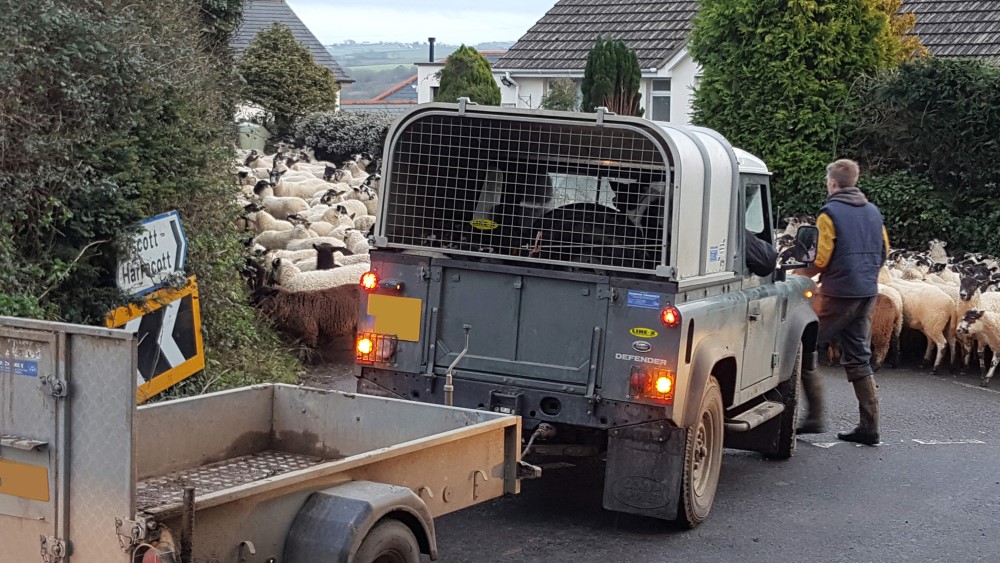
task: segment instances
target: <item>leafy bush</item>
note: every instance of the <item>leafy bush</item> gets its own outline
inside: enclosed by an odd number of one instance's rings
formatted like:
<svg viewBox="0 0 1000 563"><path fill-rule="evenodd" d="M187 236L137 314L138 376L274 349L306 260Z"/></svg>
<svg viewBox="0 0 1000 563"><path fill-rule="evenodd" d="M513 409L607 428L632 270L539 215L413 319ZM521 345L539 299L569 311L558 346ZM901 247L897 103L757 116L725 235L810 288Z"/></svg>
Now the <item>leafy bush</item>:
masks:
<svg viewBox="0 0 1000 563"><path fill-rule="evenodd" d="M952 200L1000 196L1000 72L1000 65L991 62L966 59L947 59L927 58L904 64L896 69L875 75L859 82L853 92L853 119L845 125L848 147L867 165L880 171L907 170L927 177L939 191Z"/></svg>
<svg viewBox="0 0 1000 563"><path fill-rule="evenodd" d="M957 222L948 202L935 192L933 185L925 179L906 172L898 172L890 174L863 176L859 183L859 187L873 203L881 209L892 246L896 248L926 248L929 240L936 238L948 241L955 245L953 230Z"/></svg>
<svg viewBox="0 0 1000 563"><path fill-rule="evenodd" d="M776 200L790 212L814 212L817 192L821 197L825 165L836 157L835 145L851 83L864 73L878 68L884 61L877 39L886 27L886 18L874 8L870 0L704 0L695 21L689 46L691 54L703 66L703 76L694 98L694 121L719 131L735 144L763 158L774 172Z"/></svg>
<svg viewBox="0 0 1000 563"><path fill-rule="evenodd" d="M588 55L582 82L582 109L586 112L594 112L597 107L602 106L619 115L632 116L641 116L643 112L639 107L641 96L639 90L641 79L641 72L635 51L631 49L620 39L603 40L599 35L594 46Z"/></svg>
<svg viewBox="0 0 1000 563"><path fill-rule="evenodd" d="M388 130L395 120L393 115L383 112L321 112L310 114L297 122L294 129L294 139L298 145L312 147L319 159L334 162L340 162L357 153L367 152L377 158L381 157Z"/></svg>
<svg viewBox="0 0 1000 563"><path fill-rule="evenodd" d="M576 82L569 78L557 78L550 83L548 92L542 99L540 106L543 109L562 111L577 111L580 106L580 97Z"/></svg>
<svg viewBox="0 0 1000 563"><path fill-rule="evenodd" d="M341 89L331 70L316 63L308 49L297 41L286 26L275 23L270 29L259 32L252 41L238 63L238 69L244 80L243 96L248 101L258 105L274 116L274 126L269 128L280 136L289 133L295 120L311 112L337 109L337 92Z"/></svg>
<svg viewBox="0 0 1000 563"><path fill-rule="evenodd" d="M0 35L0 137L5 143L0 155L0 188L6 195L0 210L0 313L102 325L107 312L127 301L116 287L115 273L122 246L141 218L178 208L189 238L188 274L198 275L208 363L204 381L228 384L247 381L290 380L298 365L247 302L245 287L238 273L244 250L232 226L240 210L232 203L238 191L230 176L231 154L225 147L231 139L232 61L219 52L200 49L205 35L220 36L227 32L202 24L199 0L161 1L43 0L9 6L4 19L17 32Z"/></svg>
<svg viewBox="0 0 1000 563"><path fill-rule="evenodd" d="M468 97L472 101L480 104L496 106L500 105L501 95L499 87L494 79L490 65L486 58L473 48L463 45L449 56L444 67L440 72L440 85L435 101L454 103L461 97Z"/></svg>

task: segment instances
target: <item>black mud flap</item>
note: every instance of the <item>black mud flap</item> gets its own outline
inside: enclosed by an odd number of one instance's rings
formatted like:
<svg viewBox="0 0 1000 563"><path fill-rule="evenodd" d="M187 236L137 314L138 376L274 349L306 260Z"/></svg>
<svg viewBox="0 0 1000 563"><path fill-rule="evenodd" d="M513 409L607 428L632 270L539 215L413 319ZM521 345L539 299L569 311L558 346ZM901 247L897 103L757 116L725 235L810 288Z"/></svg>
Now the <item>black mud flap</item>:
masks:
<svg viewBox="0 0 1000 563"><path fill-rule="evenodd" d="M609 432L609 436L603 505L605 509L669 520L676 519L682 480L686 434L684 429L674 427L664 421L660 421L613 429Z"/></svg>

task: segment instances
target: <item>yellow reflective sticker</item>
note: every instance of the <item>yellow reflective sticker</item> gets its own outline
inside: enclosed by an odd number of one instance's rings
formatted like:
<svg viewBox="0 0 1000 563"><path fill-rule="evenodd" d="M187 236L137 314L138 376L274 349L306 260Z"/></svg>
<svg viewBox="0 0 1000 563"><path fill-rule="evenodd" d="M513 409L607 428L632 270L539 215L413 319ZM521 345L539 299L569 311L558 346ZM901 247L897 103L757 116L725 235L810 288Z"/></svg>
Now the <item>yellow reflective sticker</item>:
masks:
<svg viewBox="0 0 1000 563"><path fill-rule="evenodd" d="M630 332L631 335L641 338L656 338L659 334L658 332L652 329L646 328L637 327L631 329Z"/></svg>
<svg viewBox="0 0 1000 563"><path fill-rule="evenodd" d="M384 335L395 335L399 340L416 342L420 340L420 327L422 300L418 299L376 294L369 294L367 314L374 317L375 321L374 332Z"/></svg>
<svg viewBox="0 0 1000 563"><path fill-rule="evenodd" d="M49 502L49 483L47 467L27 464L0 459L0 494L44 502Z"/></svg>
<svg viewBox="0 0 1000 563"><path fill-rule="evenodd" d="M470 223L474 228L481 230L495 230L499 225L495 222L491 220L482 218L473 219Z"/></svg>

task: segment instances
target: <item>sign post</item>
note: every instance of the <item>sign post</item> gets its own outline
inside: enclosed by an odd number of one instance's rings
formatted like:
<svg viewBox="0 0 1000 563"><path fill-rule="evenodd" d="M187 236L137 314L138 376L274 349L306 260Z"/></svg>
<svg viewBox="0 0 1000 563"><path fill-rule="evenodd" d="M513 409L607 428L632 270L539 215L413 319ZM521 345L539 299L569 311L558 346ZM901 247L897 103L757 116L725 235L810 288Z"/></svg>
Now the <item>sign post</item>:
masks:
<svg viewBox="0 0 1000 563"><path fill-rule="evenodd" d="M178 212L172 211L151 218L142 222L140 232L135 235L130 244L129 258L118 265L117 278L118 287L129 296L144 295L165 285L172 277L184 274L186 258L187 243Z"/></svg>

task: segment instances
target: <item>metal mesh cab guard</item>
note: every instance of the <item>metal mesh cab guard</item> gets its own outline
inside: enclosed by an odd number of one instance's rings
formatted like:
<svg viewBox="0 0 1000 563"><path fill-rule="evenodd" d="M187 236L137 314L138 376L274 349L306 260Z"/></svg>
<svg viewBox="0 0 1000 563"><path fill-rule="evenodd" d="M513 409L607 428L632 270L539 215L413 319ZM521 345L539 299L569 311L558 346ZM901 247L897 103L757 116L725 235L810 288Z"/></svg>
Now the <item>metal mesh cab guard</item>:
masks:
<svg viewBox="0 0 1000 563"><path fill-rule="evenodd" d="M587 120L473 110L456 111L451 103L449 110L423 111L402 122L393 133L386 157L384 234L389 246L422 248L437 247L449 253L646 272L666 263L666 188L671 180L668 152L647 130L609 120L599 125L592 114Z"/></svg>
<svg viewBox="0 0 1000 563"><path fill-rule="evenodd" d="M406 115L390 131L385 151L382 212L376 246L409 249L437 249L444 253L576 267L661 274L670 263L671 201L674 168L667 135L662 128L646 120L608 115L540 112L450 104L426 104Z"/></svg>

